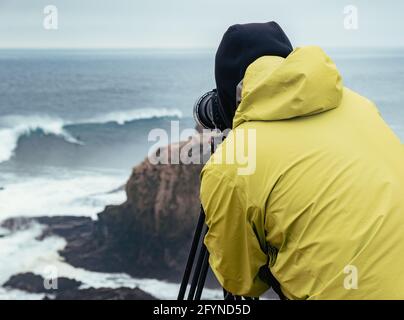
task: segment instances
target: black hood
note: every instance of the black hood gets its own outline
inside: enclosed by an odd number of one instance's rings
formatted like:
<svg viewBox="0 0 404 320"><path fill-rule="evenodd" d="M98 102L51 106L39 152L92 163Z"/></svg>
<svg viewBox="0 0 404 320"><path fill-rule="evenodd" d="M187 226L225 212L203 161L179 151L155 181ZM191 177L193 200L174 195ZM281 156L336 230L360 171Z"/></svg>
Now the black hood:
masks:
<svg viewBox="0 0 404 320"><path fill-rule="evenodd" d="M294 50L288 38L279 25L275 22L269 22L267 23L256 23L240 25L240 24L231 26L224 35L216 54L215 69L216 84L220 103L220 113L225 122L227 128L232 128L232 122L236 109L236 87L244 77L245 72L249 65L262 56L279 56L285 58Z"/></svg>

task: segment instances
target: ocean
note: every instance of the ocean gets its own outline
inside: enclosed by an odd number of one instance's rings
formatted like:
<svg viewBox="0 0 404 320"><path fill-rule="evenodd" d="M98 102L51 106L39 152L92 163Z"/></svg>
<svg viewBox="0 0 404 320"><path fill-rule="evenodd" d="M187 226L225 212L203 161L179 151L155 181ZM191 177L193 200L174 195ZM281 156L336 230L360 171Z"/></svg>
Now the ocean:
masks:
<svg viewBox="0 0 404 320"><path fill-rule="evenodd" d="M148 141L148 132L154 128L168 128L171 120L179 121L182 128L193 128L192 107L198 96L214 87L214 52L209 50L0 50L0 220L18 216L68 215L90 216L94 218L107 204L119 204L125 200L123 187L133 167L144 159L153 143ZM376 103L383 117L404 143L404 49L363 49L332 49L326 50L340 69L346 86L364 95ZM0 238L0 284L17 272L39 270L46 260L61 264L56 251L64 244L60 238L41 242L36 240L39 226L33 226L32 230L11 234L4 233ZM158 295L160 286L165 286L166 298L175 297L177 286L148 279L130 279L125 275L110 275L86 272L64 265L61 269L87 280L88 285L112 285L125 281ZM41 298L37 295L0 289L0 298ZM212 298L218 292L210 292ZM28 242L29 250L23 248Z"/></svg>

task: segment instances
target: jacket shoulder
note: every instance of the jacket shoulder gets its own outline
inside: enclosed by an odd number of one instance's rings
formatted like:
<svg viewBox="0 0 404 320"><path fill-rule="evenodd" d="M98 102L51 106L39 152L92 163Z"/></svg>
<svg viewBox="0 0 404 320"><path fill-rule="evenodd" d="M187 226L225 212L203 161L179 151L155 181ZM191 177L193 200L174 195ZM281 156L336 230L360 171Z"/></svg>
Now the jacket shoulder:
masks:
<svg viewBox="0 0 404 320"><path fill-rule="evenodd" d="M346 87L345 87L343 91L343 98L341 103L344 104L344 103L353 104L353 102L356 106L364 108L368 108L368 110L376 113L380 115L380 112L374 102L358 93Z"/></svg>

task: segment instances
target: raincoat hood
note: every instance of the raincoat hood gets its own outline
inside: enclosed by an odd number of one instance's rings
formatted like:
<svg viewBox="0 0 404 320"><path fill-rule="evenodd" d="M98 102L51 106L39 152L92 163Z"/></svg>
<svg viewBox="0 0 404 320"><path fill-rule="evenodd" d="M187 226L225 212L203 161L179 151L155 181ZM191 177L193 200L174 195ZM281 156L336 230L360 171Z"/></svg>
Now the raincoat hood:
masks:
<svg viewBox="0 0 404 320"><path fill-rule="evenodd" d="M272 121L289 119L317 114L336 108L340 105L343 92L343 86L341 77L334 63L321 48L313 46L295 49L287 58L272 56L264 56L258 59L247 68L243 82L241 101L233 120L233 129L245 122L252 121Z"/></svg>

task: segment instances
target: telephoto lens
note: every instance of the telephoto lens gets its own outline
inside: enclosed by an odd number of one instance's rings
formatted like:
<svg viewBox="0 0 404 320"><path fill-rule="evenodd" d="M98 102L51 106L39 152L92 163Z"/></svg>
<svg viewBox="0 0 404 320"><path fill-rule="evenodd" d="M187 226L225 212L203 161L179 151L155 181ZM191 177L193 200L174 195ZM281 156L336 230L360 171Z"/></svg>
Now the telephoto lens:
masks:
<svg viewBox="0 0 404 320"><path fill-rule="evenodd" d="M206 93L197 100L194 107L194 113L193 111L195 121L201 126L206 129L214 129L218 127L215 123L215 119L214 114L217 102L217 93L215 89Z"/></svg>

